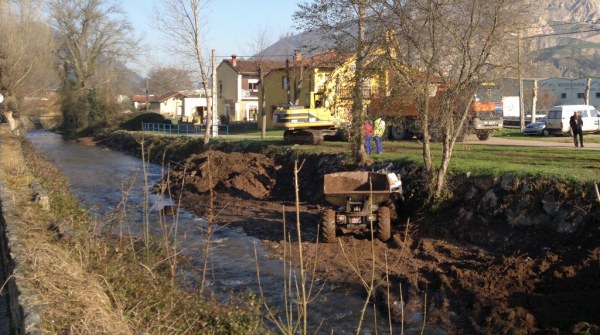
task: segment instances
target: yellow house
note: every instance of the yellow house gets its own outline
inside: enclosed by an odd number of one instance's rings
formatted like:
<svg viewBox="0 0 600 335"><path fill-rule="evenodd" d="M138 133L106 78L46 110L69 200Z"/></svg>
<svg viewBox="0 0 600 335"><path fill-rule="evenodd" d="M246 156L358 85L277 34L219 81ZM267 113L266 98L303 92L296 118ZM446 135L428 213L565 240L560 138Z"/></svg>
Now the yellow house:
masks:
<svg viewBox="0 0 600 335"><path fill-rule="evenodd" d="M267 114L267 128L272 128L274 121L274 112L277 107L287 104L298 105L308 108L321 107L331 108L332 113L337 113L342 119L350 120L349 114L353 101L353 95L355 64L355 57L341 57L332 52L311 57L303 60L300 54L296 54L293 61L288 63L287 67L273 69L264 77L264 85L259 85L259 97L265 89L265 106ZM368 57L365 73L367 78L363 83L362 89L366 105L373 94L382 95L386 94L386 90L388 79L388 72L376 67L378 56Z"/></svg>
<svg viewBox="0 0 600 335"><path fill-rule="evenodd" d="M226 122L255 122L259 114L258 88L259 82L259 65L264 73L267 73L274 68L283 66L285 62L268 60L264 61L256 60L240 60L233 54L230 59L223 60L217 68L218 87L217 88L217 112L220 118L224 118Z"/></svg>
<svg viewBox="0 0 600 335"><path fill-rule="evenodd" d="M149 98L150 105L150 109L161 114L167 118L171 119L175 119L181 114L181 110L183 94L179 92L171 92L160 96L153 96Z"/></svg>

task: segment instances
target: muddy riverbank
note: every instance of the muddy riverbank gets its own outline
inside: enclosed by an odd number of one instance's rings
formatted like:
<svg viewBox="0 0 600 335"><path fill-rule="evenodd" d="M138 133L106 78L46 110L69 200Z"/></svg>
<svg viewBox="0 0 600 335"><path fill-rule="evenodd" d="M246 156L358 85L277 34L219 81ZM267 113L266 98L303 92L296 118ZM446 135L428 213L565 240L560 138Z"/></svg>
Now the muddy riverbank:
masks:
<svg viewBox="0 0 600 335"><path fill-rule="evenodd" d="M373 241L363 235L341 235L336 243L317 243L322 210L328 207L322 195L322 177L325 173L353 169L341 156L300 153L294 151L263 149L245 144L221 144L206 152L198 143L185 143L182 150L177 150L176 139L170 142L161 138L153 146L164 150L154 150L155 158L167 157L178 163L171 165L170 181L175 195L181 195L183 206L206 217L210 201L209 188L213 189L214 212L217 222L238 228L261 239L278 257L283 249L284 222L287 222L285 232L296 244L293 165L295 159L302 165L299 174L301 233L304 253L316 264L317 275L339 290L365 295L360 276L365 279L375 264L375 275L378 285L375 303L384 312L389 305L392 319L397 323L402 322L402 315L417 315L422 311L426 322L455 334L527 334L600 333L600 210L593 187L565 185L551 180L526 179L510 175L494 177L453 176L451 183L452 196L434 210L423 203L419 168L415 166L396 166L404 182L405 198L397 204L397 216L393 223L391 240L387 242ZM105 137L103 144L121 150L139 152L139 140L120 132L115 138ZM407 326L415 326L423 320L405 320Z"/></svg>

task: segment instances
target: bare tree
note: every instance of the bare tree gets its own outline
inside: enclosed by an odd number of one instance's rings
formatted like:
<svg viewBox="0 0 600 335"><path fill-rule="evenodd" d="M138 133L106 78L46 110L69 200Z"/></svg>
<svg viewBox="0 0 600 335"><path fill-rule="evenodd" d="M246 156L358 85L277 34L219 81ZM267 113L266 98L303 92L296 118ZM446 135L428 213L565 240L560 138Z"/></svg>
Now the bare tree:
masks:
<svg viewBox="0 0 600 335"><path fill-rule="evenodd" d="M259 28L252 38L253 42L250 46L252 57L256 62L259 76L259 85L261 85L261 99L260 114L261 118L260 122L261 134L261 138L266 138L267 115L266 111L265 100L267 92L266 93L266 88L263 84L264 82L265 70L262 63L265 59L264 51L270 43L269 29L265 28Z"/></svg>
<svg viewBox="0 0 600 335"><path fill-rule="evenodd" d="M53 70L54 64L51 56L53 48L53 36L48 26L43 23L41 16L41 9L38 3L26 0L6 2L0 1L0 91L6 98L5 103L12 112L21 113L27 113L26 107L23 103L25 97L37 96L39 91L51 88L56 82L56 77Z"/></svg>
<svg viewBox="0 0 600 335"><path fill-rule="evenodd" d="M61 41L57 54L61 64L63 85L63 110L68 128L84 127L94 122L105 120L106 116L98 100L99 96L98 88L102 85L110 85L110 82L102 82L98 76L100 66L109 67L113 61L126 61L132 57L132 51L136 49L137 41L133 39L133 29L119 5L109 0L49 0L49 7L54 27L60 35Z"/></svg>
<svg viewBox="0 0 600 335"><path fill-rule="evenodd" d="M505 57L506 46L513 42L510 33L522 26L526 13L523 0L500 0L492 2L485 0L455 0L451 1L421 0L396 1L390 0L376 0L372 11L377 14L379 23L385 26L387 39L384 46L387 51L390 66L399 80L402 91L407 92L418 109L423 133L423 156L425 171L429 177L431 194L436 198L441 197L445 188L447 172L456 140L463 132L469 113L470 103L480 83L499 78L513 60ZM432 121L436 124L439 137L442 141L442 155L439 167L434 169L430 142ZM436 98L431 98L432 90L437 91Z"/></svg>
<svg viewBox="0 0 600 335"><path fill-rule="evenodd" d="M206 93L207 99L207 116L205 120L205 128L204 143L208 145L213 127L213 120L212 95L208 94L210 79L209 72L210 62L206 60L203 54L205 48L203 34L205 27L202 21L204 12L210 0L166 0L161 2L161 7L156 13L161 13L157 19L161 31L168 37L171 42L173 51L189 60L193 60L194 66L194 72L199 74L201 84Z"/></svg>
<svg viewBox="0 0 600 335"><path fill-rule="evenodd" d="M350 134L352 141L352 154L357 164L363 164L367 161L364 146L364 140L361 129L366 117L366 108L364 92L362 86L366 79L365 62L380 35L366 29L375 25L370 21L373 17L370 11L372 0L315 0L299 4L299 9L294 13L294 17L298 22L298 28L318 33L324 37L334 41L339 53L354 55L355 59L355 69L352 80L352 87L353 97L351 110L352 124Z"/></svg>
<svg viewBox="0 0 600 335"><path fill-rule="evenodd" d="M157 95L162 95L167 93L193 89L194 85L189 71L182 69L170 67L164 68L156 68L150 71L148 75L148 85L152 88L152 92Z"/></svg>

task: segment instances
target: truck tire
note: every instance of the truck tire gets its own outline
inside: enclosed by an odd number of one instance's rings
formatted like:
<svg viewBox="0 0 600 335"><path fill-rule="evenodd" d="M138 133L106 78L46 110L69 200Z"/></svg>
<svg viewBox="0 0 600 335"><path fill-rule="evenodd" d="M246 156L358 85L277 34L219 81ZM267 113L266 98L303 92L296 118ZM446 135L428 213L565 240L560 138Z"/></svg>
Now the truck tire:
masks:
<svg viewBox="0 0 600 335"><path fill-rule="evenodd" d="M394 140L405 140L409 138L408 130L403 122L399 124L394 126L390 126L389 129L389 137Z"/></svg>
<svg viewBox="0 0 600 335"><path fill-rule="evenodd" d="M330 243L335 242L336 238L336 228L335 215L335 211L331 209L328 209L323 212L322 216L321 233L323 243Z"/></svg>
<svg viewBox="0 0 600 335"><path fill-rule="evenodd" d="M390 210L388 206L383 206L378 209L377 214L377 226L376 237L383 242L385 242L389 240L391 236L391 227Z"/></svg>
<svg viewBox="0 0 600 335"><path fill-rule="evenodd" d="M484 141L488 139L489 139L490 135L490 131L484 130L479 130L475 132L478 139Z"/></svg>
<svg viewBox="0 0 600 335"><path fill-rule="evenodd" d="M292 141L292 137L293 131L291 130L285 130L283 134L284 142L289 143L293 142Z"/></svg>

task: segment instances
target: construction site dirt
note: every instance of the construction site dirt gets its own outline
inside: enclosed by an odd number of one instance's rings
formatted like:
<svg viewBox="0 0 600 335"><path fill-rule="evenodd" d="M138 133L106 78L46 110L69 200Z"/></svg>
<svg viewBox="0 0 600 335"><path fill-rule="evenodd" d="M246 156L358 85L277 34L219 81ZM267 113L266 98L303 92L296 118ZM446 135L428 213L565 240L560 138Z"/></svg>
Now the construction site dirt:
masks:
<svg viewBox="0 0 600 335"><path fill-rule="evenodd" d="M323 174L349 169L344 160L333 155L313 154L301 156L294 154L274 155L255 153L209 151L190 157L169 174L170 189L176 197L181 196L183 207L208 218L211 203L215 222L240 230L261 240L272 252L273 257L283 257L284 243L298 244L297 218L300 222L303 256L309 267L316 267L315 275L337 289L368 297L364 284L374 272L376 288L371 297L372 302L396 323L407 322L402 316L421 311L427 323L453 334L599 334L600 328L600 208L591 194L584 189L575 190L551 180L531 180L512 176L486 177L452 176L450 183L450 197L432 210L424 201L420 168L416 166L403 167L398 171L404 185L404 197L395 204L391 239L384 243L366 234L340 234L334 243L320 243L319 232L322 212L329 206L323 198ZM300 201L296 207L294 168L295 162L298 169L298 193ZM291 248L293 262L299 263L297 248Z"/></svg>

